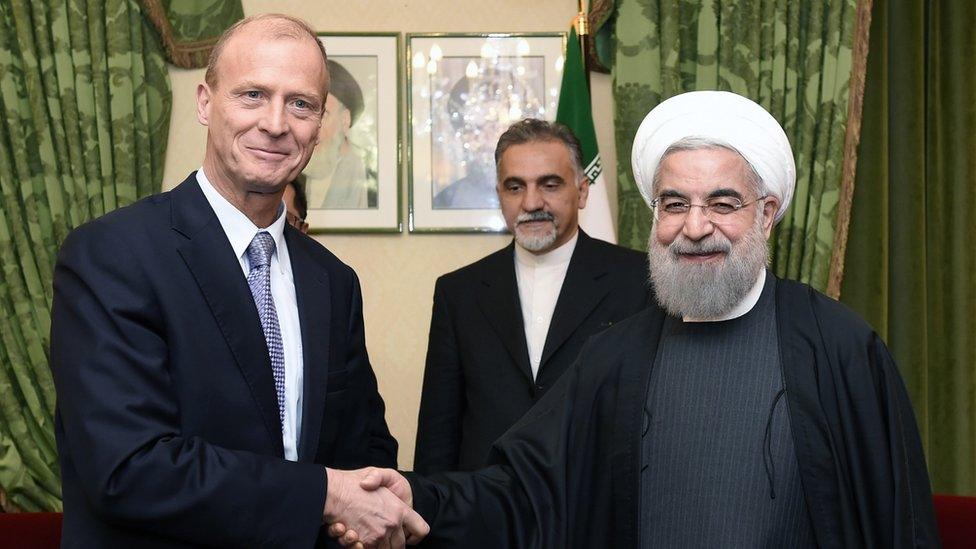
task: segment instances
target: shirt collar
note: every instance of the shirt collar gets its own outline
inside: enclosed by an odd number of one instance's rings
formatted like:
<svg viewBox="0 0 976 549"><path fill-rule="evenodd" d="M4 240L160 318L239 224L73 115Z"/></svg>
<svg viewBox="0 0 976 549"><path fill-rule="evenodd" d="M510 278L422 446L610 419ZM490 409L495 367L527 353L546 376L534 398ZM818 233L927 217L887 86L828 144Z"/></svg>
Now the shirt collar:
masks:
<svg viewBox="0 0 976 549"><path fill-rule="evenodd" d="M516 241L515 248L515 253L516 261L520 264L527 267L543 267L560 265L568 263L571 259L578 240L579 231L577 227L576 231L573 235L567 242L552 250L543 254L534 254L523 248Z"/></svg>
<svg viewBox="0 0 976 549"><path fill-rule="evenodd" d="M283 201L279 207L278 216L272 224L265 228L259 228L242 212L217 191L201 168L196 171L196 178L205 196L216 215L233 249L235 256L240 259L244 254L256 234L261 231L267 231L274 239L280 266L283 272L288 268L284 250L284 227L286 220Z"/></svg>
<svg viewBox="0 0 976 549"><path fill-rule="evenodd" d="M747 292L743 298L729 313L715 318L700 319L691 317L683 317L683 322L716 322L734 319L742 316L749 312L758 302L762 294L766 278L766 269L760 269L757 279L752 288Z"/></svg>

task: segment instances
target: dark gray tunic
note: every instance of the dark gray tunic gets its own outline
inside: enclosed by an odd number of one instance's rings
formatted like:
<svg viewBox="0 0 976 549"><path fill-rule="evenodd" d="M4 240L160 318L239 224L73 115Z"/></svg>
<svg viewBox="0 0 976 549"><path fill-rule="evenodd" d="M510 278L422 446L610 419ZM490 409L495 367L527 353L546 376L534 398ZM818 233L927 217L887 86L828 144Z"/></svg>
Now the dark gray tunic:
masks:
<svg viewBox="0 0 976 549"><path fill-rule="evenodd" d="M648 392L642 441L641 500L641 547L813 547L814 539L799 479L780 365L774 301L775 279L769 275L759 301L749 314L724 322L685 323L670 317L665 322Z"/></svg>

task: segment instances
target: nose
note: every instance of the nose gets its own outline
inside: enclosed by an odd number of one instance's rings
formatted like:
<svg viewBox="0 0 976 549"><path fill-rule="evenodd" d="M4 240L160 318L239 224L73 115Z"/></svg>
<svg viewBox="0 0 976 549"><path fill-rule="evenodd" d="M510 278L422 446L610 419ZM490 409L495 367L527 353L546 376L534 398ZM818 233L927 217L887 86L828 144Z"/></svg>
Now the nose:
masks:
<svg viewBox="0 0 976 549"><path fill-rule="evenodd" d="M267 105L258 123L258 128L273 137L277 137L288 132L289 128L284 104L279 105L277 101L270 101Z"/></svg>
<svg viewBox="0 0 976 549"><path fill-rule="evenodd" d="M535 185L528 184L523 195L522 206L523 211L530 212L542 209L544 205L544 201L541 193Z"/></svg>
<svg viewBox="0 0 976 549"><path fill-rule="evenodd" d="M704 209L699 207L692 207L686 215L682 228L682 233L687 238L693 241L697 241L712 234L714 230L714 225L711 221L705 214Z"/></svg>

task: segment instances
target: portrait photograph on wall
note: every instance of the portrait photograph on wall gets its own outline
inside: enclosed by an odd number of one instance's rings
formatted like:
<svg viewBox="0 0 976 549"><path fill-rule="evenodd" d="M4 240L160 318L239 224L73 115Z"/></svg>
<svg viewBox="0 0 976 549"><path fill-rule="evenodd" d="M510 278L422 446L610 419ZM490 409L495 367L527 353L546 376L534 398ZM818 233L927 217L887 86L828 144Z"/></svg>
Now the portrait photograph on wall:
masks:
<svg viewBox="0 0 976 549"><path fill-rule="evenodd" d="M407 34L410 187L409 228L411 232L500 232L505 230L505 224L498 207L494 151L499 136L510 124L527 117L554 120L558 103L565 37L565 33L510 34Z"/></svg>
<svg viewBox="0 0 976 549"><path fill-rule="evenodd" d="M397 232L401 231L399 130L400 38L397 33L318 33L327 51L330 84L318 144L303 174L308 207L307 221L312 232Z"/></svg>

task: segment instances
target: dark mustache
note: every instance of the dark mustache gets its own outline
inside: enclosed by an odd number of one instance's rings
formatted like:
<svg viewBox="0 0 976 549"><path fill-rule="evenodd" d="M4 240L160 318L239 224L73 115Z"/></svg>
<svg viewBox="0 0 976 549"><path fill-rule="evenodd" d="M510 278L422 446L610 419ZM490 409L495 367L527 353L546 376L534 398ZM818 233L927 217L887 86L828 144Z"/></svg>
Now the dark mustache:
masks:
<svg viewBox="0 0 976 549"><path fill-rule="evenodd" d="M517 224L535 221L554 221L554 216L552 213L543 211L528 212L520 214L517 219Z"/></svg>

